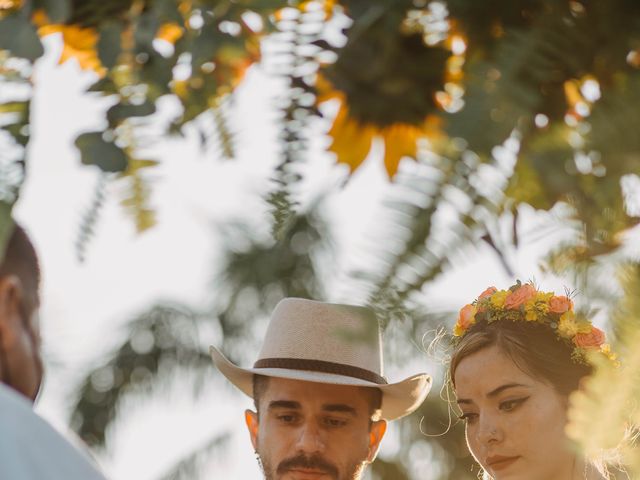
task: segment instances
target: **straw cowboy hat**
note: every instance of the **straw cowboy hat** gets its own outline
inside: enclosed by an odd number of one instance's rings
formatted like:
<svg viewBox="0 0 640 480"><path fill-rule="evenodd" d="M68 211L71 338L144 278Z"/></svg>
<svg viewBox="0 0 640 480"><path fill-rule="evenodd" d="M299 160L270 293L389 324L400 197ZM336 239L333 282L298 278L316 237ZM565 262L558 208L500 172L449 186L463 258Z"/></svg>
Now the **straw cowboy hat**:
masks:
<svg viewBox="0 0 640 480"><path fill-rule="evenodd" d="M253 397L253 375L259 375L314 382L379 388L382 393L381 417L391 421L409 414L419 407L431 388L431 377L423 373L414 375L400 382L390 383L384 378L381 339L378 321L372 311L364 307L326 303L298 298L286 298L279 302L272 314L262 347L253 368L242 368L232 364L216 347L209 347L214 364L236 387L249 396Z"/></svg>

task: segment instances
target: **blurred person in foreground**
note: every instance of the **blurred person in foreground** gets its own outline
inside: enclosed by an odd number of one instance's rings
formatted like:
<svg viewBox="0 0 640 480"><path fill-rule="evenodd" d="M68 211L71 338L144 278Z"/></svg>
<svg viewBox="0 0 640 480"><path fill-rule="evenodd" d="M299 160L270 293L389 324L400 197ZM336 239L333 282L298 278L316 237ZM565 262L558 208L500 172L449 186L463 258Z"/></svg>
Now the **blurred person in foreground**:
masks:
<svg viewBox="0 0 640 480"><path fill-rule="evenodd" d="M273 312L261 350L253 368L244 369L234 365L212 346L211 353L215 365L235 386L254 399L255 411L246 410L245 419L256 454L267 480L359 480L368 464L374 461L388 421L410 414L423 402L431 386L431 378L426 374L418 374L396 383L389 383L383 376L382 349L378 321L371 310L359 306L331 304L296 298L288 298L281 301Z"/></svg>
<svg viewBox="0 0 640 480"><path fill-rule="evenodd" d="M603 332L592 325L590 321L574 313L572 299L540 291L531 284L518 283L507 290L487 289L472 303L462 308L454 330L455 343L449 373L461 415L466 424L466 438L469 449L484 471L484 477L496 480L593 480L607 478L606 466L595 459L585 459L565 434L570 394L580 388L580 382L593 371L587 357L590 351L607 356L611 362L615 362Z"/></svg>
<svg viewBox="0 0 640 480"><path fill-rule="evenodd" d="M0 478L10 480L104 480L89 458L74 447L33 411L33 404L38 394L42 382L43 368L39 350L40 346L38 317L40 272L37 256L33 246L24 230L16 224L8 241L0 267Z"/></svg>

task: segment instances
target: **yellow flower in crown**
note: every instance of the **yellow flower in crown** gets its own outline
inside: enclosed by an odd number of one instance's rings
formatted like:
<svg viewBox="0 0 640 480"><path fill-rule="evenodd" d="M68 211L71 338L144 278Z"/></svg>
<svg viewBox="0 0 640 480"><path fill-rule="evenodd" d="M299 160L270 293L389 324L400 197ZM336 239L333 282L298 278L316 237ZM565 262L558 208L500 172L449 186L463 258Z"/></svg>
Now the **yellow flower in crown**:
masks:
<svg viewBox="0 0 640 480"><path fill-rule="evenodd" d="M509 293L508 291L498 291L490 297L490 304L494 307L499 308L503 308L505 304L505 301Z"/></svg>
<svg viewBox="0 0 640 480"><path fill-rule="evenodd" d="M578 322L575 315L574 311L567 311L561 315L559 320L557 329L559 334L566 339L570 339L579 333L579 329Z"/></svg>
<svg viewBox="0 0 640 480"><path fill-rule="evenodd" d="M528 304L525 308L525 320L530 321L537 321L538 319L538 313L535 308L535 304Z"/></svg>
<svg viewBox="0 0 640 480"><path fill-rule="evenodd" d="M587 319L574 313L572 300L568 296L556 295L552 292L539 291L532 283L524 283L518 282L506 290L499 290L494 287L489 287L472 302L461 309L453 331L455 337L462 337L476 325L489 324L498 321L525 322L543 325L553 330L557 336L573 349L572 358L579 362L586 362L586 351L599 351L610 359L615 361L615 355L611 353L610 346L605 343L605 334Z"/></svg>

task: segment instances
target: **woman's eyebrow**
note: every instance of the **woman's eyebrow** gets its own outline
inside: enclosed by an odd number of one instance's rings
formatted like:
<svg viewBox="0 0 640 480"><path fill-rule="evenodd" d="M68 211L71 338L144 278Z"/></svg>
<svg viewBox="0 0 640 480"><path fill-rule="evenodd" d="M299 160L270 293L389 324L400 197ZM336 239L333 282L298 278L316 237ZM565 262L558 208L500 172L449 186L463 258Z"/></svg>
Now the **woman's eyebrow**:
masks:
<svg viewBox="0 0 640 480"><path fill-rule="evenodd" d="M505 384L499 387L498 387L487 394L487 397L491 398L496 396L503 392L503 391L507 390L511 388L522 387L528 388L529 386L524 384L514 383L508 383L510 384Z"/></svg>
<svg viewBox="0 0 640 480"><path fill-rule="evenodd" d="M505 384L498 387L493 390L487 394L487 398L492 398L498 395L504 391L512 388L521 387L530 388L530 386L528 385L516 383L508 383L510 384ZM463 404L469 404L473 403L471 399L460 398L456 400L458 405Z"/></svg>

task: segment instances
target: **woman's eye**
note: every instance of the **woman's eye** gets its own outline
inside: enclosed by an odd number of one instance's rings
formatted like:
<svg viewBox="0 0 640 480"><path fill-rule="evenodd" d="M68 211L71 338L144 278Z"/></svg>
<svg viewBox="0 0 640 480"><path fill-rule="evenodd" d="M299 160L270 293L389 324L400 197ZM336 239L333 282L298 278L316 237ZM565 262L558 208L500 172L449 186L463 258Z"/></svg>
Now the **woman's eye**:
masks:
<svg viewBox="0 0 640 480"><path fill-rule="evenodd" d="M470 413L463 413L463 414L459 416L459 419L464 421L467 423L471 423L475 420L477 419L478 414L468 412Z"/></svg>
<svg viewBox="0 0 640 480"><path fill-rule="evenodd" d="M521 398L510 400L505 401L500 403L500 409L504 411L509 412L514 410L519 406L525 402L530 397L523 397L525 398Z"/></svg>

